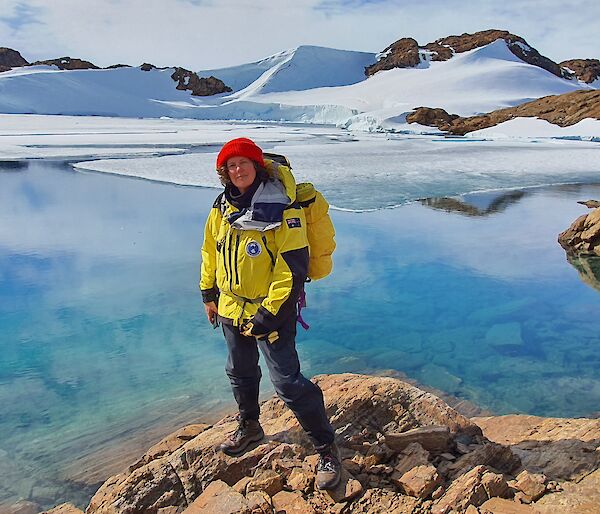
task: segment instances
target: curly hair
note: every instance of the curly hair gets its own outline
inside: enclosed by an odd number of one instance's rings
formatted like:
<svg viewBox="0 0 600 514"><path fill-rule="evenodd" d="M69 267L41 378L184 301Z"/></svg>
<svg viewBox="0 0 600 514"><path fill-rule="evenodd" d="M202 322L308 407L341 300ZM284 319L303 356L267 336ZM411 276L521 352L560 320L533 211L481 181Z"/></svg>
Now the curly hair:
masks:
<svg viewBox="0 0 600 514"><path fill-rule="evenodd" d="M219 177L221 184L226 187L232 183L226 165L224 165L217 168L217 173ZM270 176L266 168L263 167L255 161L251 161L261 182L266 182L270 177Z"/></svg>

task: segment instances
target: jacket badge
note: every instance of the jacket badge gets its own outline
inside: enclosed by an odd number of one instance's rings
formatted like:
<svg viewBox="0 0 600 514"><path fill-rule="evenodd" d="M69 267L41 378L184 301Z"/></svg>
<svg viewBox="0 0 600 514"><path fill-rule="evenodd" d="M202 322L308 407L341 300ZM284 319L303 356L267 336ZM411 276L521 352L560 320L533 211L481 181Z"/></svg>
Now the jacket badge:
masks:
<svg viewBox="0 0 600 514"><path fill-rule="evenodd" d="M255 257L261 254L262 250L262 249L259 243L253 240L246 245L245 250L247 255L251 257Z"/></svg>
<svg viewBox="0 0 600 514"><path fill-rule="evenodd" d="M301 223L300 218L288 218L286 221L289 228L296 228L301 227Z"/></svg>

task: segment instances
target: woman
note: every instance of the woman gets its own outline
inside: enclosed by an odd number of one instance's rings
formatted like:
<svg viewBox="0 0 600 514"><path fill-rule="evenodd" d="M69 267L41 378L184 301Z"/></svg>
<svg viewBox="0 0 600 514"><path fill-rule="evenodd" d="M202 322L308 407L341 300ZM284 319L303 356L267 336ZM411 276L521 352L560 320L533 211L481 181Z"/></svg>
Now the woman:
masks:
<svg viewBox="0 0 600 514"><path fill-rule="evenodd" d="M334 441L334 432L327 418L321 389L302 375L295 346L296 324L296 304L307 275L309 252L303 208L296 203L296 184L289 168L264 159L262 150L249 138L237 138L225 144L217 156L217 172L225 189L216 199L206 223L203 247L200 286L208 320L215 325L220 321L228 348L226 370L239 410L239 427L219 448L229 456L238 456L265 436L259 421L259 384L261 377L258 348L262 351L276 392L292 411L320 454L317 470L317 488L333 489L340 481L340 460Z"/></svg>

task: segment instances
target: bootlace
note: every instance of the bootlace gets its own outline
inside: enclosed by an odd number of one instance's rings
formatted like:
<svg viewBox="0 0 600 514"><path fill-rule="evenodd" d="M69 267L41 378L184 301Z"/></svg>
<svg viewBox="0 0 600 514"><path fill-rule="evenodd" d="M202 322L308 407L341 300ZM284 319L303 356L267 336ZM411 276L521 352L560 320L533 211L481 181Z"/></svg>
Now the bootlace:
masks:
<svg viewBox="0 0 600 514"><path fill-rule="evenodd" d="M335 473L338 464L337 460L334 455L330 454L321 455L318 463L317 470L318 471L330 472Z"/></svg>
<svg viewBox="0 0 600 514"><path fill-rule="evenodd" d="M247 422L244 420L240 420L238 426L238 427L232 436L232 439L236 442L237 442L244 437L245 437L246 433L246 428Z"/></svg>

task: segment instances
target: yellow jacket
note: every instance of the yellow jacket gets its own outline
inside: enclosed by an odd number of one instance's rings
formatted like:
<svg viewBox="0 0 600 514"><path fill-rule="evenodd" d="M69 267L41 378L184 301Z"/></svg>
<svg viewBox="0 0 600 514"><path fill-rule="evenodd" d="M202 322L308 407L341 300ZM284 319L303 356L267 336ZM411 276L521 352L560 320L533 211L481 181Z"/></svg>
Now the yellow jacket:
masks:
<svg viewBox="0 0 600 514"><path fill-rule="evenodd" d="M309 252L304 211L296 201L296 184L290 169L269 160L264 160L271 179L260 185L254 194L249 208L240 210L225 199L223 193L217 198L210 212L206 223L203 243L200 287L205 303L218 300L218 311L221 321L238 326L251 320L254 326L251 333L266 334L278 329L283 320L295 312L296 302L307 275Z"/></svg>

